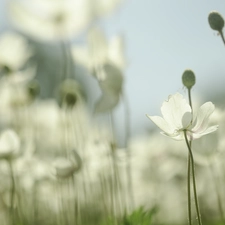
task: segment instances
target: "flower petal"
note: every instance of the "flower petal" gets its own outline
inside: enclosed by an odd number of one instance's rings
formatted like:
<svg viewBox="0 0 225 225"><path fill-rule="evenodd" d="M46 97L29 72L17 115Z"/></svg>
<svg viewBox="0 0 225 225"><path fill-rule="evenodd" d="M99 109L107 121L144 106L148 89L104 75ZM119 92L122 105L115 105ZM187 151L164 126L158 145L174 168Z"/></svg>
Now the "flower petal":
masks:
<svg viewBox="0 0 225 225"><path fill-rule="evenodd" d="M192 119L192 113L190 112L185 112L183 116L181 122L182 120L182 126L183 128L187 128L190 124Z"/></svg>
<svg viewBox="0 0 225 225"><path fill-rule="evenodd" d="M191 120L190 115L187 117L186 115L185 117L183 116L187 113L191 113L191 108L190 106L181 94L177 93L173 95L170 95L168 101L165 101L162 106L161 109L162 114L166 122L172 127L174 127L174 129L181 129L187 126Z"/></svg>
<svg viewBox="0 0 225 225"><path fill-rule="evenodd" d="M170 134L163 132L160 133L165 136L166 136L178 141L183 140L184 140L184 135L183 131L178 131L180 132L175 132L174 134Z"/></svg>
<svg viewBox="0 0 225 225"><path fill-rule="evenodd" d="M152 116L146 115L151 121L163 131L163 133L170 134L172 135L174 132L174 131L173 127L170 126L164 119L164 118L157 116Z"/></svg>
<svg viewBox="0 0 225 225"><path fill-rule="evenodd" d="M203 131L205 132L199 133L192 133L191 136L192 141L193 139L197 139L203 136L213 132L217 130L218 129L218 125L214 125L214 126L209 127L205 130Z"/></svg>
<svg viewBox="0 0 225 225"><path fill-rule="evenodd" d="M202 105L198 111L197 115L195 119L191 130L192 130L193 133L203 133L207 128L209 121L208 119L209 117L213 112L215 108L214 104L211 103L213 102L206 102L206 103Z"/></svg>

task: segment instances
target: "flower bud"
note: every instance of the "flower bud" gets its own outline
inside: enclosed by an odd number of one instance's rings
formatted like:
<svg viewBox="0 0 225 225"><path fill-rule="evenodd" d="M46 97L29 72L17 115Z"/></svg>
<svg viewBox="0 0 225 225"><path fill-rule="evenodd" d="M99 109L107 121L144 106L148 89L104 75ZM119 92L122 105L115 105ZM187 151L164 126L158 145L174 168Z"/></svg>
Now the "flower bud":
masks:
<svg viewBox="0 0 225 225"><path fill-rule="evenodd" d="M208 17L208 20L209 24L212 29L217 31L222 32L222 30L224 26L224 20L222 16L217 12L216 11L212 11L212 13L211 11Z"/></svg>
<svg viewBox="0 0 225 225"><path fill-rule="evenodd" d="M0 65L0 75L10 75L12 72L11 68L6 65Z"/></svg>
<svg viewBox="0 0 225 225"><path fill-rule="evenodd" d="M74 93L66 93L65 98L64 96L64 100L66 104L69 108L73 108L77 101L77 95Z"/></svg>
<svg viewBox="0 0 225 225"><path fill-rule="evenodd" d="M27 90L30 101L32 101L39 95L40 91L40 84L37 82L39 81L33 80L29 82L27 86Z"/></svg>
<svg viewBox="0 0 225 225"><path fill-rule="evenodd" d="M194 72L191 70L185 70L182 76L182 80L183 84L187 89L191 89L195 84L196 79L195 76Z"/></svg>
<svg viewBox="0 0 225 225"><path fill-rule="evenodd" d="M75 164L74 166L72 162L72 161L69 160L65 158L57 158L53 163L53 171L52 169L53 175L54 175L58 178L63 179L68 178L72 176L73 176L73 175L76 170Z"/></svg>
<svg viewBox="0 0 225 225"><path fill-rule="evenodd" d="M64 105L68 108L73 108L78 102L82 100L82 95L83 95L81 86L76 81L71 79L67 79L61 84L59 92L60 96L60 105Z"/></svg>
<svg viewBox="0 0 225 225"><path fill-rule="evenodd" d="M74 149L72 152L73 154L71 158L71 159L62 158L60 157L56 159L53 163L53 165L52 172L54 176L60 179L63 179L68 178L72 176L80 170L82 166L82 160L79 155Z"/></svg>

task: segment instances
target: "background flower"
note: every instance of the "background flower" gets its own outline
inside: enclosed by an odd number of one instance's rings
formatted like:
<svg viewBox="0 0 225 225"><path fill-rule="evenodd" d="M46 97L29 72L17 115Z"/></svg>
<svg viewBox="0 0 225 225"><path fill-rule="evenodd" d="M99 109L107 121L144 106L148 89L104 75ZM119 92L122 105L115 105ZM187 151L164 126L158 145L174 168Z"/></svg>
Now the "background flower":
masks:
<svg viewBox="0 0 225 225"><path fill-rule="evenodd" d="M18 135L15 133L16 132L10 129L6 129L8 130L3 131L0 137L0 159L10 159L17 156L19 151L20 145L20 141Z"/></svg>
<svg viewBox="0 0 225 225"><path fill-rule="evenodd" d="M15 72L23 67L28 59L30 58L33 52L27 40L21 35L15 32L9 31L1 34L0 39L0 50L1 48L0 55L0 71L4 69L3 73L8 72Z"/></svg>

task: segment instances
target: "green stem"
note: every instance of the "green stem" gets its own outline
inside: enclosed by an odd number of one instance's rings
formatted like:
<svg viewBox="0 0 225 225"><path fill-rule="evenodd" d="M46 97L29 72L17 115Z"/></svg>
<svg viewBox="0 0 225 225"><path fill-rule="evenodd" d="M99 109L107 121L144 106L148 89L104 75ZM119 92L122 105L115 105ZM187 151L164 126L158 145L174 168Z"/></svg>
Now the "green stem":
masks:
<svg viewBox="0 0 225 225"><path fill-rule="evenodd" d="M113 206L114 208L114 213L115 219L117 214L122 215L122 198L119 193L120 193L121 188L120 183L120 177L116 160L116 150L117 152L116 145L116 139L114 131L115 130L113 114L111 111L110 116L110 125L111 129L112 141L110 144L110 147L112 159L112 170L113 174L112 187L113 192L112 193L112 197L115 199L112 199L114 204ZM117 225L117 220L115 220L115 225Z"/></svg>
<svg viewBox="0 0 225 225"><path fill-rule="evenodd" d="M188 92L189 104L192 110L193 110L191 96L191 88L188 88ZM192 112L193 114L193 111Z"/></svg>
<svg viewBox="0 0 225 225"><path fill-rule="evenodd" d="M62 70L61 81L62 81L69 78L74 78L75 76L75 63L73 59L72 58L71 48L71 44L70 42L66 42L62 40L60 43L60 44L62 55L61 62L62 60Z"/></svg>
<svg viewBox="0 0 225 225"><path fill-rule="evenodd" d="M187 183L188 199L188 211L189 225L192 225L192 214L191 197L191 157L189 153L188 155L188 160L187 177ZM193 116L193 111L191 95L191 88L188 88L188 94L189 104L192 110L192 114ZM190 140L189 145L191 148L191 142Z"/></svg>
<svg viewBox="0 0 225 225"><path fill-rule="evenodd" d="M218 179L216 179L215 173L214 173L212 165L210 163L209 167L213 181L213 182L215 186L217 201L220 214L221 220L223 223L224 225L225 223L225 219L223 211L223 208L221 200L222 199L221 197L218 181Z"/></svg>
<svg viewBox="0 0 225 225"><path fill-rule="evenodd" d="M16 223L15 222L14 206L15 192L15 181L13 169L11 160L9 160L11 159L7 160L9 165L10 173L11 183L10 198L10 212L12 220L12 224Z"/></svg>
<svg viewBox="0 0 225 225"><path fill-rule="evenodd" d="M224 44L225 46L225 39L222 31L219 31L219 33L221 37Z"/></svg>
<svg viewBox="0 0 225 225"><path fill-rule="evenodd" d="M186 143L187 146L189 151L189 155L191 163L192 172L193 184L194 197L196 209L197 214L198 222L199 225L203 225L202 224L200 213L198 201L197 192L195 177L194 160L194 158L192 152L191 147L188 140L187 136L187 132L188 131L184 130L184 135Z"/></svg>
<svg viewBox="0 0 225 225"><path fill-rule="evenodd" d="M63 65L63 69L62 80L64 80L68 78L69 77L70 69L68 58L67 43L66 43L63 41L61 41L62 57Z"/></svg>
<svg viewBox="0 0 225 225"><path fill-rule="evenodd" d="M129 209L133 210L135 206L134 195L133 187L132 170L131 160L130 149L128 145L128 142L130 138L130 115L129 102L124 93L123 95L123 99L124 105L125 111L124 109L125 119L125 139L126 153L127 161L126 168L127 180L129 201L128 202L128 209ZM129 208L129 204L130 202L131 206Z"/></svg>
<svg viewBox="0 0 225 225"><path fill-rule="evenodd" d="M188 154L188 162L187 177L187 184L188 200L188 217L189 225L192 225L192 215L191 210L192 212L191 207L191 187L190 189L191 184L190 179L191 181L191 163L190 154Z"/></svg>

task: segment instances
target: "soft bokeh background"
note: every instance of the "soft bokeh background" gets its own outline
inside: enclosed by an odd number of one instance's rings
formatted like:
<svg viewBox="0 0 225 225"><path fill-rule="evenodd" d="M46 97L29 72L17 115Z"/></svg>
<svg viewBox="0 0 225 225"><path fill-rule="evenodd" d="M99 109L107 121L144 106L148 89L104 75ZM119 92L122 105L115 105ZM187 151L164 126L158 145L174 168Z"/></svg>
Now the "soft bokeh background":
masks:
<svg viewBox="0 0 225 225"><path fill-rule="evenodd" d="M0 140L0 213L0 217L15 224L42 224L51 225L60 224L105 225L110 223L100 223L109 218L119 219L123 214L137 209L142 206L147 211L156 209L154 216L154 224L187 224L187 177L186 164L188 152L184 141L177 142L163 136L144 114L159 115L162 102L171 94L178 92L187 95L181 81L182 72L189 67L196 73L197 82L193 89L193 100L194 110L205 101L212 101L217 106L208 125L219 125L219 129L214 133L193 142L191 146L194 154L199 201L205 225L217 225L223 220L224 186L225 113L223 99L225 94L224 87L224 63L225 49L220 37L209 26L207 17L210 11L216 10L225 16L224 2L218 1L203 3L191 1L142 0L138 1L126 0L115 10L110 6L109 15L98 7L104 2L115 5L122 0L73 0L69 2L62 0L9 0L0 2L0 31L15 30L28 40L30 49L19 34L6 36L9 42L0 41L0 75L2 75L0 85L0 123L1 127ZM11 3L25 2L29 10L16 11L18 4L11 15L14 20L14 26L10 18L7 4ZM119 102L119 97L123 96L123 85L130 104L132 138L129 134L128 111L123 101ZM77 14L74 3L80 4L82 9ZM51 4L49 8L42 7L39 3ZM67 34L68 30L73 33L73 41ZM116 36L116 47L110 41ZM120 35L124 37L125 55L123 49L123 40ZM64 3L72 3L65 9ZM204 125L209 121L206 115ZM113 59L111 46L115 54ZM123 84L123 74L126 80ZM193 207L193 221L195 216ZM14 221L18 217L20 221Z"/></svg>
<svg viewBox="0 0 225 225"><path fill-rule="evenodd" d="M147 113L151 115L160 113L160 107L162 102L166 99L168 95L178 91L183 92L181 80L181 75L186 68L190 68L196 73L197 79L197 83L192 92L204 100L212 100L217 103L218 96L223 97L223 87L225 80L224 72L225 68L224 60L225 54L225 50L221 39L216 32L212 31L208 24L207 18L210 11L216 10L225 16L225 8L223 0L204 1L205 2L191 0L187 1L173 0L168 1L162 0L155 1L149 0L126 0L116 12L100 21L99 24L104 30L109 38L110 37L120 32L124 35L128 65L125 73L126 79L125 87L130 102L132 125L132 134L137 135L147 130L151 125L144 115ZM6 0L0 1L0 31L11 27L7 14Z"/></svg>

